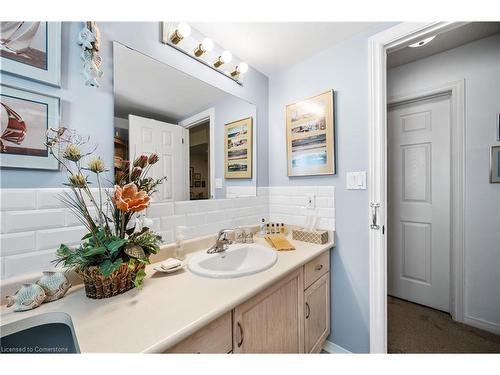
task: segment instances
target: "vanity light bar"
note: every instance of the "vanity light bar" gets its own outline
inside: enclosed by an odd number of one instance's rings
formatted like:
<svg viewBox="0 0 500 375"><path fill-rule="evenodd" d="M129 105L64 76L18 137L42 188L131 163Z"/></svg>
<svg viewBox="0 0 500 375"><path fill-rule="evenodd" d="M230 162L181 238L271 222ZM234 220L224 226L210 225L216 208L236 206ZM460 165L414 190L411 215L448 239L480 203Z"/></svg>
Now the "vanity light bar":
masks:
<svg viewBox="0 0 500 375"><path fill-rule="evenodd" d="M192 29L190 25L184 22L162 22L162 43L166 44L185 54L229 78L241 85L243 77L248 70L248 64L234 57L230 51L222 49L220 46L215 44L213 40L205 36L196 30Z"/></svg>

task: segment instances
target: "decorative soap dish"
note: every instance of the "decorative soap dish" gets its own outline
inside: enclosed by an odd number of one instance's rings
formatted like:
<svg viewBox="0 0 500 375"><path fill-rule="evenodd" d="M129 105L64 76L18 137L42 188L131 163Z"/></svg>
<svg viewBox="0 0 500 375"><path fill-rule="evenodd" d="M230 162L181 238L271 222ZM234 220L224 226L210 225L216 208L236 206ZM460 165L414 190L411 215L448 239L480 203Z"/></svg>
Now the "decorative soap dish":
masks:
<svg viewBox="0 0 500 375"><path fill-rule="evenodd" d="M153 268L156 271L164 273L172 273L176 272L181 269L185 266L185 262L176 259L170 258L164 262L157 265Z"/></svg>

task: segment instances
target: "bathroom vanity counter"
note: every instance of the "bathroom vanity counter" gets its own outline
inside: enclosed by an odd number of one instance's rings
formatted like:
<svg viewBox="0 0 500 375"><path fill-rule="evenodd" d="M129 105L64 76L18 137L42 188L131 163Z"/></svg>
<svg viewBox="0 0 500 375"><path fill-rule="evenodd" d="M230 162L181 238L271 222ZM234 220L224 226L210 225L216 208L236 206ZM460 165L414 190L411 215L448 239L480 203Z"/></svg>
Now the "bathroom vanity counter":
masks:
<svg viewBox="0 0 500 375"><path fill-rule="evenodd" d="M269 269L253 275L229 279L215 279L198 276L185 269L173 274L163 274L153 270L154 264L147 266L147 277L142 290L132 290L115 297L99 300L93 300L86 297L82 284L72 287L63 299L50 303L44 304L38 308L27 312L14 312L2 305L1 323L4 324L30 316L47 312L65 312L71 316L81 352L118 352L153 352L162 353L216 319L259 293L291 272L297 269L326 251L334 247L334 242L320 245L296 241L289 239L297 250L279 252L276 264ZM255 242L268 247L264 239L256 238ZM193 254L189 253L186 260Z"/></svg>

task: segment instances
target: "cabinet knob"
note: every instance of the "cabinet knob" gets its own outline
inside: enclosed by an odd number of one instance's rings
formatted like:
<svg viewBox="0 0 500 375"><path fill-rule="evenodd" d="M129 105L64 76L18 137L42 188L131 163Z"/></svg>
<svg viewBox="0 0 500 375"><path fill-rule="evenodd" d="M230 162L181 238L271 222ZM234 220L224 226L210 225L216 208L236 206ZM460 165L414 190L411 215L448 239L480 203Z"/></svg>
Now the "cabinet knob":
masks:
<svg viewBox="0 0 500 375"><path fill-rule="evenodd" d="M317 265L316 264L315 269L316 271L320 271L323 267L323 265L321 264Z"/></svg>

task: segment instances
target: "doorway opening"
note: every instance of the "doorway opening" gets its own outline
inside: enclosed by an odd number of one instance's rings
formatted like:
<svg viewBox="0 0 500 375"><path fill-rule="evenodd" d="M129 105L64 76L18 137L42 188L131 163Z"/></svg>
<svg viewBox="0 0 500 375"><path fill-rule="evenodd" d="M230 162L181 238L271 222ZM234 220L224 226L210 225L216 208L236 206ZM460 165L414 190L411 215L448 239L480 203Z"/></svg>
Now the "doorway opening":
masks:
<svg viewBox="0 0 500 375"><path fill-rule="evenodd" d="M500 341L495 303L483 304L469 294L465 306L465 233L471 238L482 232L476 227L465 227L465 186L469 191L467 208L470 208L470 188L494 196L495 192L485 179L475 179L472 186L470 176L483 168L483 162L465 172L466 145L465 140L465 111L471 116L470 106L482 97L498 97L498 92L486 93L476 92L470 104L471 88L489 89L487 84L476 85L484 70L468 74L473 69L470 51L459 58L457 50L482 46L473 55L479 66L493 64L489 51L498 49L499 24L434 22L430 23L403 23L380 33L370 39L370 124L369 181L370 213L369 217L370 275L370 349L371 353L402 352L476 352L475 347L481 352L500 352ZM486 128L494 130L495 124L477 120L468 125L468 136ZM438 140L435 146L433 131L437 129L444 129L449 141ZM481 288L493 292L493 286L480 272L475 277L483 279ZM499 244L486 238L484 246L494 253ZM481 211L494 222L499 218L482 206ZM489 337L487 346L473 341L478 336ZM435 40L419 48L409 48L426 39ZM387 343L395 331L399 334L400 342ZM487 150L489 140L482 138L480 148ZM406 345L424 337L420 342L424 347ZM431 60L434 64L433 73L427 74ZM482 216L477 218L485 226L490 225ZM486 113L490 108L474 109L479 113ZM438 326L440 332L423 329ZM490 278L498 271L488 268ZM488 74L497 74L494 66ZM477 313L476 317L471 315L471 309ZM465 90L466 84L468 89L466 102ZM433 121L434 115L442 120ZM483 127L475 126L479 121Z"/></svg>
<svg viewBox="0 0 500 375"><path fill-rule="evenodd" d="M189 200L197 200L210 199L210 129L210 120L205 121L188 128L189 137L189 154L188 158L190 187Z"/></svg>

